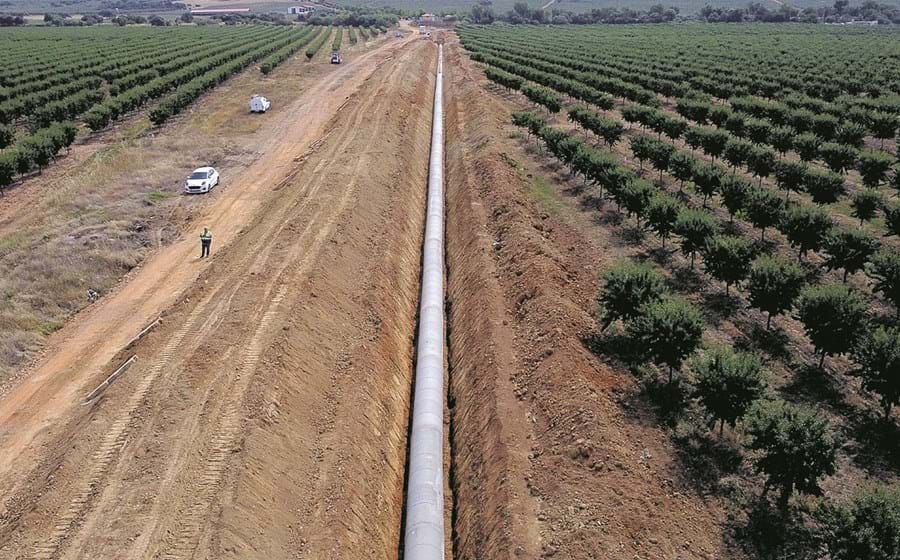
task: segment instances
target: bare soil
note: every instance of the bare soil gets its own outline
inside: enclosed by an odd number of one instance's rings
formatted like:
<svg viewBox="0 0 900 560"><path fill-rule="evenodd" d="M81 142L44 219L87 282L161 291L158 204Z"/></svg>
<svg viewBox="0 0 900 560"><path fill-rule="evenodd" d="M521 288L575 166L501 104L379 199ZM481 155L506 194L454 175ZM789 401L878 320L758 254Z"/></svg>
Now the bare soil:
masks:
<svg viewBox="0 0 900 560"><path fill-rule="evenodd" d="M12 558L176 558L397 557L409 392L430 119L433 48L430 44L398 41L367 51L311 84L291 108L296 119L272 132L276 139L192 224L210 224L215 234L212 260L199 262L193 233L158 251L111 296L84 312L55 336L45 358L0 402L3 454L0 463L0 556ZM86 394L132 353L138 361L98 399L82 405ZM123 351L128 341L164 309L162 324L141 341Z"/></svg>
<svg viewBox="0 0 900 560"><path fill-rule="evenodd" d="M180 224L111 292L49 337L46 353L31 367L17 371L0 402L0 558L267 558L396 558L400 557L404 478L435 57L434 45L414 36L352 51L343 64L304 78L309 67L295 61L298 92L279 117L271 114L228 141L238 150L228 160L235 170L217 194L187 209L172 203ZM690 475L685 459L625 368L590 351L599 270L630 249L608 229L599 227L539 180L541 169L507 127L512 101L485 89L483 76L450 35L445 48L448 357L448 558L740 558L728 543L727 517L719 498L707 494ZM123 150L132 157L168 146L186 161L219 145L174 141L177 131L240 126L239 104L208 98L206 107ZM179 181L171 160L153 153L133 165ZM86 395L131 355L137 361L96 399L85 403ZM197 260L196 233L206 224L214 230L213 258ZM131 338L160 315L162 321L137 343ZM271 82L275 100L284 82Z"/></svg>
<svg viewBox="0 0 900 560"><path fill-rule="evenodd" d="M302 52L265 77L253 66L204 97L189 110L162 128L153 128L142 111L103 132L82 137L69 153L43 173L29 177L0 197L0 293L4 301L0 309L0 394L10 387L13 374L39 354L49 335L62 327L66 320L92 302L89 291L103 296L113 291L120 279L160 248L173 242L186 230L234 185L241 183L248 167L265 153L272 153L282 144L290 151L281 155L282 162L269 162L275 173L282 173L300 133L320 126L318 110L336 107L344 98L336 97L324 101L311 97L312 107L298 98L328 75L336 85L348 74L324 60L308 62ZM181 183L194 167L214 164L221 172L222 184L208 196L183 196ZM246 102L253 93L265 94L274 102L271 110L262 116L249 114ZM352 64L363 50L349 54L345 64ZM332 95L325 89L318 95Z"/></svg>
<svg viewBox="0 0 900 560"><path fill-rule="evenodd" d="M564 558L706 558L723 556L727 551L723 507L694 488L666 431L656 425L654 413L644 404L625 398L637 390L633 376L598 359L585 344L598 327L592 313L598 285L597 272L614 257L611 246L596 244L558 211L543 205L533 189L533 178L517 163L528 158L506 132L510 103L484 90L481 75L453 41L447 67L452 86L448 111L448 222L455 235L448 234L450 271L453 426L456 465L458 554L462 558L558 556ZM475 325L491 336L466 331ZM464 276L465 288L453 288Z"/></svg>

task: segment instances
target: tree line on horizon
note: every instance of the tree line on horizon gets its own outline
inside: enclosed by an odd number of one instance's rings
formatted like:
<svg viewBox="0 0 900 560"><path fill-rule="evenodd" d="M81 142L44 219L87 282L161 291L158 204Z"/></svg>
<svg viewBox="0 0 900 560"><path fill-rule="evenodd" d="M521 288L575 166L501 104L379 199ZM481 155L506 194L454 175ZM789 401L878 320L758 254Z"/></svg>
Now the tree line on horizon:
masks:
<svg viewBox="0 0 900 560"><path fill-rule="evenodd" d="M832 6L809 7L800 9L785 2L773 10L758 1L751 1L744 7L724 7L707 4L695 14L682 14L678 7L656 4L645 10L623 7L608 7L593 9L587 12L575 13L557 8L546 10L539 8L531 8L526 2L517 2L512 9L504 14L494 13L491 0L480 0L470 11L467 18L473 24L487 24L501 22L512 24L600 24L666 23L678 20L692 20L709 22L828 23L843 23L861 21L873 21L882 24L900 23L900 6L880 3L876 0L866 0L860 4L851 6L849 0L836 0Z"/></svg>

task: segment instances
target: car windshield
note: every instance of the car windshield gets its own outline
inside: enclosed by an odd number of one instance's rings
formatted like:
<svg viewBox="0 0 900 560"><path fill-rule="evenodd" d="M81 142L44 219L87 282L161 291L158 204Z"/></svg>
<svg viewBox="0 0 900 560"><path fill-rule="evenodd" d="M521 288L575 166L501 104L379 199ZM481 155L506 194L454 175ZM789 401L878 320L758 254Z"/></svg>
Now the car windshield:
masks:
<svg viewBox="0 0 900 560"><path fill-rule="evenodd" d="M207 177L207 172L203 171L204 172L196 171L188 178L193 180L200 179L206 179Z"/></svg>

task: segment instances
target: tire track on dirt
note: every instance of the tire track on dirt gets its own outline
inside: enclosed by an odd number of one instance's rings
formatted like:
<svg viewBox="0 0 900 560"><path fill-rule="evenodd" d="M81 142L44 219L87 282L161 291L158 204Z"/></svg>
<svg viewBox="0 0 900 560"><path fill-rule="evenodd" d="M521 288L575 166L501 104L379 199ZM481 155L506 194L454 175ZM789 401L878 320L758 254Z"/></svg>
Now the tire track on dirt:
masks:
<svg viewBox="0 0 900 560"><path fill-rule="evenodd" d="M263 270L275 246L274 242L290 223L289 216L299 214L314 202L322 183L321 176L318 181L305 185L296 196L295 203L291 205L278 204L281 210L268 221L268 231L264 232L258 244L262 247L246 270L250 272L235 284L229 279L223 279L213 291L194 307L187 319L174 333L142 378L140 382L121 410L91 457L92 463L84 470L90 474L77 490L51 530L48 538L35 545L32 556L35 560L53 559L78 528L85 525L84 518L93 508L93 503L102 492L114 465L120 460L131 431L132 419L140 407L146 404L147 397L155 382L169 380L177 375L179 363L197 349L203 337L197 334L208 333L208 329L197 333L196 325L201 317L210 312L204 324L209 325L215 322L229 306L234 296L245 288L247 283L255 279L254 274ZM310 155L320 149L334 132L330 131L311 146L309 150L297 159L294 169L275 188L280 189L295 179ZM368 111L357 111L353 124L345 130L356 130L368 115ZM260 354L255 351L245 369L254 370ZM232 286L226 299L210 310L210 302L223 300L221 292ZM345 150L350 140L346 137L334 152L340 153ZM191 344L182 346L187 333L192 333ZM276 305L283 296L283 288L273 301ZM173 447L175 454L184 446L183 442ZM268 315L263 315L263 323L268 326ZM284 264L276 278L288 267ZM231 414L236 413L238 407L232 406ZM311 229L312 220L306 229ZM263 301L271 294L266 293ZM167 373L160 379L162 372Z"/></svg>
<svg viewBox="0 0 900 560"><path fill-rule="evenodd" d="M235 284L226 280L221 281L215 290L194 307L187 319L174 333L152 364L111 425L111 429L105 434L100 445L91 457L93 463L86 468L89 474L85 482L76 493L54 527L47 540L37 545L32 556L36 560L47 560L53 558L64 542L70 538L70 533L83 523L79 521L91 507L93 500L101 493L115 459L120 458L128 439L132 420L139 408L145 404L151 388L157 381L164 382L176 376L181 362L196 350L214 322L222 316L222 311L230 306L231 301L253 277L249 275ZM270 256L274 246L273 240L279 236L289 224L283 217L279 220L271 220L269 229L261 238L267 241L248 269L252 271L260 270ZM298 211L304 209L315 197L317 189L307 188L297 205L288 207ZM205 328L197 329L198 320L210 311L203 324ZM192 333L191 343L183 346L187 333ZM222 291L230 288L230 292L224 300L220 297ZM301 165L291 173L292 178L300 170ZM210 307L212 301L220 301L216 306Z"/></svg>
<svg viewBox="0 0 900 560"><path fill-rule="evenodd" d="M339 219L347 209L359 185L358 179L364 175L367 159L359 156L353 168L337 174L348 179L338 199L332 203L324 200L318 213L309 218L305 229L286 256L278 259L284 263L276 276L277 289L272 285L274 296L267 290L261 301L269 301L249 342L240 353L241 366L226 383L231 389L217 419L206 422L217 427L208 439L210 445L203 447L199 454L204 459L198 468L185 468L187 472L197 472L192 481L185 481L184 485L195 489L190 497L193 501L187 507L181 506L175 515L155 515L151 519L177 519L178 529L176 539L164 548L163 558L172 559L191 558L201 542L208 515L216 501L217 490L223 481L228 459L238 445L243 420L242 405L249 386L260 363L266 340L273 329L273 325L284 318L285 308L282 304L290 288L305 276L320 254L326 241L332 234ZM360 103L345 103L354 112L343 116L351 122L334 123L338 129L326 144L333 144L313 171L317 174L313 191L317 193L336 173L320 172L328 164L334 164L342 154L352 153L352 145L358 141L358 132L364 124L372 130L380 130L384 125L386 112L374 109L383 102L401 66L396 63L377 91L371 93ZM320 193L327 197L337 193Z"/></svg>

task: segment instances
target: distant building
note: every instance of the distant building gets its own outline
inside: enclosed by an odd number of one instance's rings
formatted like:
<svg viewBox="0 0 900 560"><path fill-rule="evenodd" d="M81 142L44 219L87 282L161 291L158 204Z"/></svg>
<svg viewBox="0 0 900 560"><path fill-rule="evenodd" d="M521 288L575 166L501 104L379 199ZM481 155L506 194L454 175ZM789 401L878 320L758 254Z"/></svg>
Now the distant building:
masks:
<svg viewBox="0 0 900 560"><path fill-rule="evenodd" d="M307 14L315 11L315 7L308 5L302 5L300 6L293 6L288 8L288 14L292 15Z"/></svg>
<svg viewBox="0 0 900 560"><path fill-rule="evenodd" d="M441 17L434 14L426 13L419 17L419 23L424 24L435 24L441 22Z"/></svg>

